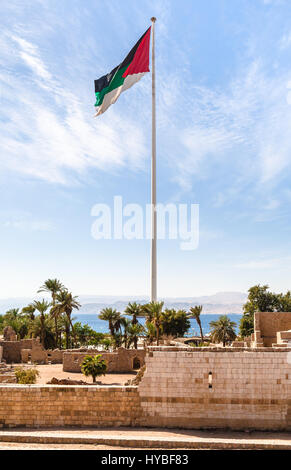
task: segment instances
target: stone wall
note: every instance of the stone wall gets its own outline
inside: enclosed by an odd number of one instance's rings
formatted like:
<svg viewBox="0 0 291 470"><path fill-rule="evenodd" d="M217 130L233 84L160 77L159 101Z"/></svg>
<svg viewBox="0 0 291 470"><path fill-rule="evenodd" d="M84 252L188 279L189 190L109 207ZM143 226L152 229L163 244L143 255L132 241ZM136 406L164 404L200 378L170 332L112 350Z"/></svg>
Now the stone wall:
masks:
<svg viewBox="0 0 291 470"><path fill-rule="evenodd" d="M277 342L277 332L291 329L291 312L256 312L254 316L254 332L253 337L255 345L256 346L260 345L270 347Z"/></svg>
<svg viewBox="0 0 291 470"><path fill-rule="evenodd" d="M32 343L37 340L27 339L26 340L16 341L0 341L0 346L2 346L3 350L3 359L8 363L20 363L21 361L21 350L24 349L31 349L32 347Z"/></svg>
<svg viewBox="0 0 291 470"><path fill-rule="evenodd" d="M238 348L199 348L151 347L146 358L146 371L138 387L89 386L17 385L0 386L0 426L5 427L25 426L30 427L73 426L91 426L96 427L121 426L177 427L194 429L215 428L277 430L291 430L291 348L261 348L261 350Z"/></svg>
<svg viewBox="0 0 291 470"><path fill-rule="evenodd" d="M4 340L0 341L0 347L3 351L3 359L8 363L26 363L31 362L40 364L57 363L61 364L63 356L63 351L58 349L54 350L45 350L41 344L40 345L39 339L24 339L17 341L8 341Z"/></svg>
<svg viewBox="0 0 291 470"><path fill-rule="evenodd" d="M33 385L29 386L25 385L0 385L0 427L53 427L57 426L98 427L127 426L133 426L137 424L141 411L137 387L114 387L78 386L55 386L51 385L41 386Z"/></svg>
<svg viewBox="0 0 291 470"><path fill-rule="evenodd" d="M63 354L63 370L66 372L81 372L81 366L84 359L87 355L93 356L101 354L103 359L107 362L107 372L121 372L119 373L129 372L143 366L145 362L145 350L141 349L132 349L118 348L118 350L113 352L101 352L97 350L90 350L79 352L81 351L72 350Z"/></svg>
<svg viewBox="0 0 291 470"><path fill-rule="evenodd" d="M141 402L144 413L144 425L172 427L194 428L271 429L291 429L291 350L262 348L264 352L251 349L213 348L196 348L191 351L189 349L161 348L149 348L150 352L146 359L146 371L139 387Z"/></svg>
<svg viewBox="0 0 291 470"><path fill-rule="evenodd" d="M0 364L2 361L3 352L3 348L1 345L0 347Z"/></svg>

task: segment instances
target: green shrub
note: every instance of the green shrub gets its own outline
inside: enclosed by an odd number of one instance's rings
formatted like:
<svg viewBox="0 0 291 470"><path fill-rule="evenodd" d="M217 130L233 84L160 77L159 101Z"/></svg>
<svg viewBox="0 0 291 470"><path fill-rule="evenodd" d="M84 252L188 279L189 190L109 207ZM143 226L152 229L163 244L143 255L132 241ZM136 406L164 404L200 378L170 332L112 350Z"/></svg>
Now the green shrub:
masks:
<svg viewBox="0 0 291 470"><path fill-rule="evenodd" d="M93 381L95 384L96 380L96 377L103 375L105 375L107 368L107 366L105 360L102 360L102 355L90 356L89 355L84 358L81 368L83 374L86 376L92 376Z"/></svg>
<svg viewBox="0 0 291 470"><path fill-rule="evenodd" d="M39 376L39 372L35 369L25 369L21 367L19 367L15 369L15 374L17 379L17 383L22 384L35 384L36 382L37 377Z"/></svg>

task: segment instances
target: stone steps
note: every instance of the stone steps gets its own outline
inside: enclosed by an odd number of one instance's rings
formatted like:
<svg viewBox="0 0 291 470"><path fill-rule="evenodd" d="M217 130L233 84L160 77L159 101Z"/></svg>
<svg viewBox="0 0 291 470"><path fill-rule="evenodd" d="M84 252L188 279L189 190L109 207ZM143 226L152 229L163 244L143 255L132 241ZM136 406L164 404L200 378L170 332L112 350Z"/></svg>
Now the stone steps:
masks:
<svg viewBox="0 0 291 470"><path fill-rule="evenodd" d="M229 435L224 437L216 437L211 433L206 431L197 435L181 437L182 430L177 430L180 435L179 437L167 436L162 435L151 437L149 429L124 432L120 436L116 431L108 432L108 430L101 429L93 431L85 432L81 430L72 433L61 431L44 431L34 430L26 431L22 430L14 431L0 431L0 442L19 443L54 444L83 444L100 445L122 447L164 449L229 449L264 449L291 450L291 441L290 434L281 434L277 437L275 433L269 433L264 437L244 437L238 437L233 433L229 433Z"/></svg>

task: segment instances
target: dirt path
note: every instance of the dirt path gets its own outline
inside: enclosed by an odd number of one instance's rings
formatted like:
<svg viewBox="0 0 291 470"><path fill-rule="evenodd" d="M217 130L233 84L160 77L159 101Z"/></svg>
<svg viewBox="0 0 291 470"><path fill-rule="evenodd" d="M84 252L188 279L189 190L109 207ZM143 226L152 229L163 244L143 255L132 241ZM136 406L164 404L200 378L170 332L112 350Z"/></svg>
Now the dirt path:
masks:
<svg viewBox="0 0 291 470"><path fill-rule="evenodd" d="M30 366L24 365L27 367L34 367L38 370L40 375L37 380L37 384L45 384L54 377L58 379L64 379L81 380L92 384L92 380L90 377L86 377L81 373L64 372L62 364L49 364L47 365L42 365ZM98 379L105 385L124 385L126 381L135 377L136 371L131 373L123 374L109 373L103 376Z"/></svg>

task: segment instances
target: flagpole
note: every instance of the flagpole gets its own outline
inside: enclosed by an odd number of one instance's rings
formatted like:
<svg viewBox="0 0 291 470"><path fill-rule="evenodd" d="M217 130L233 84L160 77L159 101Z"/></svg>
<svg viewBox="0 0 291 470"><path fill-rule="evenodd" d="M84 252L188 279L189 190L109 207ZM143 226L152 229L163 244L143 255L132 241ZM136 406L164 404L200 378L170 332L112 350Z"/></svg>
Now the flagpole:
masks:
<svg viewBox="0 0 291 470"><path fill-rule="evenodd" d="M152 150L151 173L151 226L152 230L151 239L151 301L157 301L157 225L156 202L156 99L155 76L155 27L156 17L151 17L152 25Z"/></svg>

